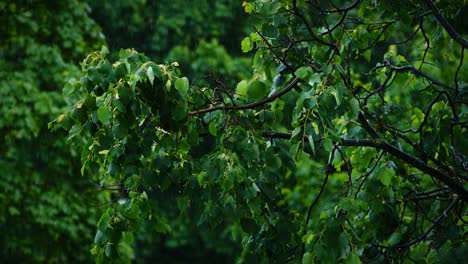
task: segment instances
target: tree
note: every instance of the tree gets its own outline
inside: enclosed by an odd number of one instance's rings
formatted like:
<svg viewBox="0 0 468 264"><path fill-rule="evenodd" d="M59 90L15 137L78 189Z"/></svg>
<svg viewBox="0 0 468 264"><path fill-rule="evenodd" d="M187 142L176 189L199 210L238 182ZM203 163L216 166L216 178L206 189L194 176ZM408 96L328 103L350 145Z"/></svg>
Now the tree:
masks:
<svg viewBox="0 0 468 264"><path fill-rule="evenodd" d="M104 44L99 27L88 17L89 7L77 1L0 1L0 160L0 254L4 263L72 262L87 262L91 260L86 241L92 241L92 231L98 218L97 206L103 201L101 194L89 178L79 177L80 161L76 148L71 148L66 142L67 134L62 131L51 133L46 124L66 109L67 99L71 102L73 98L64 99L60 91L68 79L80 77L80 69L76 65L88 53Z"/></svg>
<svg viewBox="0 0 468 264"><path fill-rule="evenodd" d="M104 33L108 39L111 51L131 47L137 49L152 58L163 61L174 47L187 47L191 50L198 46L201 40L209 41L216 38L230 53L239 55L240 50L238 45L244 33L247 24L246 15L237 1L223 0L216 1L212 0L168 0L150 1L140 0L136 1L126 0L117 0L112 2L88 1L92 9L92 16L103 29Z"/></svg>
<svg viewBox="0 0 468 264"><path fill-rule="evenodd" d="M454 1L415 1L393 2L361 1L243 1L244 10L250 14L254 31L240 42L243 52L254 52L252 77L221 91L192 85L181 73L176 62L168 65L154 63L142 54L132 50L120 50L118 58L109 58L107 48L90 54L82 63L82 78L69 84L69 93L80 97L73 107L50 124L68 130L76 146L81 146L83 175L99 175L103 187L115 191L116 201L101 216L92 252L100 262L118 258L121 243L131 243L133 235L153 230L175 247L197 240L205 247L243 262L320 262L462 262L468 250L466 244L466 151L467 147L466 106L466 67L463 50L467 47L462 16L465 6ZM183 236L198 232L196 238Z"/></svg>
<svg viewBox="0 0 468 264"><path fill-rule="evenodd" d="M237 1L225 0L173 0L147 1L119 0L110 2L94 1L88 1L92 9L91 15L102 27L108 43L111 57L121 49L132 48L143 53L154 61L162 62L173 61L178 61L185 75L191 79L197 86L215 85L216 82L226 86L234 86L241 80L250 77L250 59L241 53L239 43L248 31L248 21L242 7Z"/></svg>

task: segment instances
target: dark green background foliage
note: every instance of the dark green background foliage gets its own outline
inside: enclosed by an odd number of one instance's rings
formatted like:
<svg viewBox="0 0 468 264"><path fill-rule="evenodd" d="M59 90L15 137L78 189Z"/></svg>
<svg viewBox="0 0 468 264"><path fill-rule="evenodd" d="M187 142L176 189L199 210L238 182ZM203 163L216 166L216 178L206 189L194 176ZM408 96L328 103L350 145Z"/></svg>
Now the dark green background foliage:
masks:
<svg viewBox="0 0 468 264"><path fill-rule="evenodd" d="M249 59L240 60L236 58L241 56L240 41L249 30L248 19L239 1L227 0L181 0L145 1L119 0L117 1L89 1L92 11L92 15L102 27L111 51L117 51L122 48L133 48L144 53L155 61L170 63L174 61L180 62L185 74L192 79L204 85L222 76L227 85L231 86L249 75Z"/></svg>
<svg viewBox="0 0 468 264"><path fill-rule="evenodd" d="M468 253L466 242L467 232L467 85L468 69L465 57L467 44L466 6L460 1L319 1L297 0L259 1L123 1L0 1L0 201L1 261L36 263L40 262L169 263L462 263Z"/></svg>
<svg viewBox="0 0 468 264"><path fill-rule="evenodd" d="M46 124L63 111L66 103L62 95L61 90L67 80L80 75L78 63L84 56L104 43L99 27L89 16L89 7L77 1L0 1L0 167L0 237L2 262L52 262L91 261L85 241L91 241L98 211L96 205L100 203L99 193L92 191L95 187L91 178L79 177L80 161L75 150L66 143L66 134L61 131L51 133Z"/></svg>
<svg viewBox="0 0 468 264"><path fill-rule="evenodd" d="M198 46L201 40L217 39L231 54L240 54L239 44L248 25L247 17L238 1L224 0L196 0L192 1L184 0L173 0L151 1L140 0L134 1L124 0L110 1L89 1L92 11L92 15L102 27L105 34L108 38L108 42L111 50L133 47L158 60L164 59L171 50L177 46L187 47L191 50Z"/></svg>

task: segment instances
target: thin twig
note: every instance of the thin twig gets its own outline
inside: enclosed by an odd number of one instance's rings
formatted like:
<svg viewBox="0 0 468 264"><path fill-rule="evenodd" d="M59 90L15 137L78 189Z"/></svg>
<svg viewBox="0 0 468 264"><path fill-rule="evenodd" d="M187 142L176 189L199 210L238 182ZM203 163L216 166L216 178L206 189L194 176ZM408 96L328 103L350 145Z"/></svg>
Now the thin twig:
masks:
<svg viewBox="0 0 468 264"><path fill-rule="evenodd" d="M310 220L311 216L312 209L316 206L320 198L324 191L328 181L329 176L332 170L331 168L335 153L338 146L336 143L330 154L328 162L326 166L326 173L319 192L309 207L307 213L306 221L305 222L306 226L308 225ZM302 255L304 254L305 250L305 243L303 243L302 251Z"/></svg>
<svg viewBox="0 0 468 264"><path fill-rule="evenodd" d="M372 147L373 148L382 150L401 160L427 174L431 176L450 187L454 192L458 194L463 201L468 202L468 191L464 188L463 184L458 181L456 177L452 177L432 167L415 157L405 152L399 148L383 140L376 138L378 139L342 139L337 142L338 146ZM278 134L278 138L291 138L291 134L282 133ZM262 134L266 137L273 138L275 134L263 132Z"/></svg>
<svg viewBox="0 0 468 264"><path fill-rule="evenodd" d="M411 241L404 243L391 246L377 245L373 245L373 246L381 248L406 248L418 243L425 239L430 233L439 223L443 218L447 217L448 212L453 208L460 199L459 195L453 199L453 200L450 204L443 212L434 222L428 230L422 234L417 238Z"/></svg>
<svg viewBox="0 0 468 264"><path fill-rule="evenodd" d="M357 198L357 196L359 193L362 187L367 180L371 173L375 170L377 166L380 162L380 161L383 156L384 152L382 150L378 155L378 156L373 166L367 170L366 174L363 175L359 178L363 178L359 185L357 190L355 194L355 198Z"/></svg>
<svg viewBox="0 0 468 264"><path fill-rule="evenodd" d="M410 65L402 66L397 66L393 65L387 60L385 60L386 65L387 65L392 69L396 71L400 71L405 72L403 71L408 71L415 75L415 76L419 76L423 77L428 80L434 84L451 90L455 90L455 88L449 85L435 79L434 78Z"/></svg>
<svg viewBox="0 0 468 264"><path fill-rule="evenodd" d="M459 88L458 77L459 72L463 64L464 58L464 52L465 48L463 47L462 46L460 60L459 64L455 73L455 79L454 77L456 91L458 92Z"/></svg>

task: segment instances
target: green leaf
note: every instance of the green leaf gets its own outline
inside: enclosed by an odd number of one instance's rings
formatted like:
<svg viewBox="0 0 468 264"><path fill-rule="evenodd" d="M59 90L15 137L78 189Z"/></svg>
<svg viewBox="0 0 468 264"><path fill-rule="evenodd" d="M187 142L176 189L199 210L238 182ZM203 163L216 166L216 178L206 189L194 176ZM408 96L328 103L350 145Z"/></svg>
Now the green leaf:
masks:
<svg viewBox="0 0 468 264"><path fill-rule="evenodd" d="M261 191L258 186L254 181L252 184L253 189L257 192L260 192Z"/></svg>
<svg viewBox="0 0 468 264"><path fill-rule="evenodd" d="M99 121L101 121L101 123L105 125L109 124L110 120L112 117L112 111L106 107L104 106L101 107L100 106L97 112Z"/></svg>
<svg viewBox="0 0 468 264"><path fill-rule="evenodd" d="M75 81L73 80L71 80L67 82L64 86L63 91L62 89L62 93L65 97L69 97L74 91L74 83Z"/></svg>
<svg viewBox="0 0 468 264"><path fill-rule="evenodd" d="M103 155L107 155L109 151L110 150L102 150L98 152L99 154Z"/></svg>
<svg viewBox="0 0 468 264"><path fill-rule="evenodd" d="M126 243L131 245L134 241L135 240L134 237L133 233L129 232L124 232L123 234L122 241Z"/></svg>
<svg viewBox="0 0 468 264"><path fill-rule="evenodd" d="M304 80L313 73L311 67L307 66L302 66L304 67L301 67L295 71L295 75L299 78Z"/></svg>
<svg viewBox="0 0 468 264"><path fill-rule="evenodd" d="M202 186L203 188L205 178L207 174L206 171L203 171L199 173L197 177L197 180L201 188Z"/></svg>
<svg viewBox="0 0 468 264"><path fill-rule="evenodd" d="M112 252L112 247L110 243L108 243L107 245L106 243L105 250L105 255L108 257L110 257Z"/></svg>
<svg viewBox="0 0 468 264"><path fill-rule="evenodd" d="M296 127L293 131L291 136L291 140L294 139L299 138L299 136L302 136L302 127Z"/></svg>
<svg viewBox="0 0 468 264"><path fill-rule="evenodd" d="M95 110L96 108L96 97L92 95L87 95L85 99L84 104L88 110Z"/></svg>
<svg viewBox="0 0 468 264"><path fill-rule="evenodd" d="M16 216L21 214L19 210L15 207L13 206L9 206L8 209L9 214L12 216Z"/></svg>
<svg viewBox="0 0 468 264"><path fill-rule="evenodd" d="M360 264L362 263L358 255L354 252L346 259L345 263L348 264Z"/></svg>
<svg viewBox="0 0 468 264"><path fill-rule="evenodd" d="M428 245L425 243L421 243L413 248L411 252L411 256L414 260L424 262L425 258L426 259L428 251L429 251Z"/></svg>
<svg viewBox="0 0 468 264"><path fill-rule="evenodd" d="M118 85L118 95L119 99L123 104L127 105L134 97L134 92L131 88L126 85Z"/></svg>
<svg viewBox="0 0 468 264"><path fill-rule="evenodd" d="M315 146L313 138L311 135L308 135L308 142L311 148L314 155L315 155Z"/></svg>
<svg viewBox="0 0 468 264"><path fill-rule="evenodd" d="M88 164L88 160L84 161L84 162L82 166L81 165L80 172L83 177L85 172L86 166Z"/></svg>
<svg viewBox="0 0 468 264"><path fill-rule="evenodd" d="M371 49L368 49L363 53L360 55L362 56L369 62L370 62L371 56Z"/></svg>
<svg viewBox="0 0 468 264"><path fill-rule="evenodd" d="M394 245L400 242L401 240L401 234L399 232L396 232L392 233L388 240L387 240L389 245Z"/></svg>
<svg viewBox="0 0 468 264"><path fill-rule="evenodd" d="M102 57L106 57L109 53L109 52L108 48L104 45L102 45L101 50L100 52Z"/></svg>
<svg viewBox="0 0 468 264"><path fill-rule="evenodd" d="M121 170L120 165L116 162L112 161L109 165L108 170L109 171L107 171L109 175L114 176L114 177L119 175Z"/></svg>
<svg viewBox="0 0 468 264"><path fill-rule="evenodd" d="M110 224L111 219L111 215L106 212L104 212L99 220L97 225L99 230L104 233Z"/></svg>
<svg viewBox="0 0 468 264"><path fill-rule="evenodd" d="M237 85L236 90L236 94L240 96L247 96L247 92L248 82L245 80L240 81Z"/></svg>
<svg viewBox="0 0 468 264"><path fill-rule="evenodd" d="M386 167L382 169L379 174L379 178L382 183L383 184L388 187L389 186L391 185L392 180L394 176L394 170L390 168Z"/></svg>
<svg viewBox="0 0 468 264"><path fill-rule="evenodd" d="M243 6L246 13L249 14L250 14L254 11L255 7L254 3L250 3L246 1L243 1L242 6Z"/></svg>
<svg viewBox="0 0 468 264"><path fill-rule="evenodd" d="M307 244L313 243L312 242L315 236L314 233L308 232L310 233L308 233L302 237L302 241Z"/></svg>
<svg viewBox="0 0 468 264"><path fill-rule="evenodd" d="M331 139L330 138L326 138L323 142L323 146L325 150L325 151L329 152L331 151L333 147L333 143Z"/></svg>
<svg viewBox="0 0 468 264"><path fill-rule="evenodd" d="M316 122L312 122L312 126L314 130L314 132L316 135L320 135L320 131L317 123Z"/></svg>
<svg viewBox="0 0 468 264"><path fill-rule="evenodd" d="M158 217L156 221L155 231L162 233L167 233L171 231L171 227L167 224L167 220L163 217Z"/></svg>
<svg viewBox="0 0 468 264"><path fill-rule="evenodd" d="M139 185L140 181L140 177L138 175L134 174L130 176L125 180L125 186L132 190L136 190Z"/></svg>
<svg viewBox="0 0 468 264"><path fill-rule="evenodd" d="M307 252L303 255L302 260L302 264L309 264L314 263L314 257L312 253L308 252Z"/></svg>
<svg viewBox="0 0 468 264"><path fill-rule="evenodd" d="M216 126L215 121L211 121L213 122L210 122L209 127L209 131L211 135L216 136L217 134L217 130Z"/></svg>
<svg viewBox="0 0 468 264"><path fill-rule="evenodd" d="M355 119L357 118L359 114L360 106L358 100L353 97L349 100L350 108L352 115L351 114L350 119Z"/></svg>
<svg viewBox="0 0 468 264"><path fill-rule="evenodd" d="M147 72L147 76L151 84L152 86L153 84L153 82L155 78L153 70L154 69L150 66L149 68L148 66Z"/></svg>
<svg viewBox="0 0 468 264"><path fill-rule="evenodd" d="M190 201L188 197L179 197L181 198L177 198L177 204L178 208L181 213L185 212L190 205Z"/></svg>
<svg viewBox="0 0 468 264"><path fill-rule="evenodd" d="M177 79L174 85L177 90L184 94L187 94L189 87L189 82L188 78L184 77Z"/></svg>
<svg viewBox="0 0 468 264"><path fill-rule="evenodd" d="M318 73L313 73L311 77L309 78L308 83L311 87L312 86L316 84L320 84L321 82L321 75Z"/></svg>
<svg viewBox="0 0 468 264"><path fill-rule="evenodd" d="M242 52L246 53L252 50L253 48L253 43L251 41L250 37L246 37L242 40L241 45Z"/></svg>
<svg viewBox="0 0 468 264"><path fill-rule="evenodd" d="M338 106L341 104L342 95L340 94L339 90L334 87L331 87L329 91L331 95L332 94L334 96L337 107Z"/></svg>
<svg viewBox="0 0 468 264"><path fill-rule="evenodd" d="M99 249L98 246L99 245L95 245L90 251L91 254L94 255L98 254Z"/></svg>
<svg viewBox="0 0 468 264"><path fill-rule="evenodd" d="M122 209L120 210L127 211L131 210L132 207L134 203L134 200L132 199L127 199L121 206Z"/></svg>
<svg viewBox="0 0 468 264"><path fill-rule="evenodd" d="M166 82L165 86L167 91L170 92L172 83L170 79L169 78Z"/></svg>
<svg viewBox="0 0 468 264"><path fill-rule="evenodd" d="M98 230L96 233L94 241L95 244L104 244L106 242L105 235L101 230Z"/></svg>
<svg viewBox="0 0 468 264"><path fill-rule="evenodd" d="M121 100L117 99L116 99L112 101L113 106L115 106L118 111L122 113L126 111L126 109Z"/></svg>
<svg viewBox="0 0 468 264"><path fill-rule="evenodd" d="M247 94L250 99L257 100L261 99L266 96L267 92L267 88L265 84L263 82L256 80L250 83L247 90Z"/></svg>

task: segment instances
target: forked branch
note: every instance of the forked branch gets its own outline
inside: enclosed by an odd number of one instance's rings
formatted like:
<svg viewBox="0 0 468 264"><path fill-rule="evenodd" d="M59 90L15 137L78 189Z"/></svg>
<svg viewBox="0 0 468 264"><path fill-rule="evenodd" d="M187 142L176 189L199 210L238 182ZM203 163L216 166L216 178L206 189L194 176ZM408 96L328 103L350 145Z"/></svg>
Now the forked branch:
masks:
<svg viewBox="0 0 468 264"><path fill-rule="evenodd" d="M190 112L188 116L194 116L220 110L234 110L232 111L251 109L264 105L271 102L287 93L293 89L299 83L300 79L296 77L292 82L288 84L288 86L281 90L268 97L262 99L258 101L242 105L222 105Z"/></svg>
<svg viewBox="0 0 468 264"><path fill-rule="evenodd" d="M432 167L415 157L407 153L384 140L376 139L343 139L337 142L338 146L343 146L370 147L384 151L416 168L442 182L452 189L456 193L458 194L463 201L468 202L468 191L464 188L463 184L459 182L454 178ZM286 133L282 133L267 131L263 131L262 136L269 138L275 138L290 139L292 134ZM307 141L307 137L302 140Z"/></svg>

